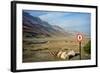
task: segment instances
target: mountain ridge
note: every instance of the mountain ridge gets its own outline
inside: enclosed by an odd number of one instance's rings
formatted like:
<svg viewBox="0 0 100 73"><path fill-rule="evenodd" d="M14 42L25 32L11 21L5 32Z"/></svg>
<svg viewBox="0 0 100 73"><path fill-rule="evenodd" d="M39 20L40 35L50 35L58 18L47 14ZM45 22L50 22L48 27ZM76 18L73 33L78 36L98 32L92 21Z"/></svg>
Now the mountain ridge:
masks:
<svg viewBox="0 0 100 73"><path fill-rule="evenodd" d="M23 35L26 36L32 37L33 36L34 37L39 36L44 37L42 36L46 37L59 36L66 36L67 34L62 28L58 26L54 26L45 21L44 21L38 17L35 17L26 12L23 11Z"/></svg>

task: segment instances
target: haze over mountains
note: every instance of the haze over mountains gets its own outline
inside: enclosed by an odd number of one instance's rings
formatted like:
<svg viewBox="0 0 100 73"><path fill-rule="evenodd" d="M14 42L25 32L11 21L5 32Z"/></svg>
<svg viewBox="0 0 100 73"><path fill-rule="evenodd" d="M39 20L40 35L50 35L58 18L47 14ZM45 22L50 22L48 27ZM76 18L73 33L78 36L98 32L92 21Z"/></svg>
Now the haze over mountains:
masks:
<svg viewBox="0 0 100 73"><path fill-rule="evenodd" d="M42 20L38 17L33 16L28 13L23 11L23 36L26 37L48 37L61 36L67 36L71 33L66 32L65 30L60 27L56 25L52 25L47 22Z"/></svg>

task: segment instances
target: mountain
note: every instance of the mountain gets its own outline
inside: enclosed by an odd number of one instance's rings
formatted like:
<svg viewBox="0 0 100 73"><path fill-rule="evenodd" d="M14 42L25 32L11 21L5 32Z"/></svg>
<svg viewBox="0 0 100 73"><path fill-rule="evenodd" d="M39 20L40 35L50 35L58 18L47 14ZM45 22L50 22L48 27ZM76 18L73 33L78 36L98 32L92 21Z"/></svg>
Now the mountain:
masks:
<svg viewBox="0 0 100 73"><path fill-rule="evenodd" d="M53 25L53 28L59 32L59 34L62 34L64 36L68 36L72 34L70 33L65 31L64 29L57 25Z"/></svg>
<svg viewBox="0 0 100 73"><path fill-rule="evenodd" d="M42 20L38 17L35 17L26 12L23 12L23 36L26 37L46 37L59 36L66 36L67 33L60 27L58 26L54 26L50 24L49 23Z"/></svg>

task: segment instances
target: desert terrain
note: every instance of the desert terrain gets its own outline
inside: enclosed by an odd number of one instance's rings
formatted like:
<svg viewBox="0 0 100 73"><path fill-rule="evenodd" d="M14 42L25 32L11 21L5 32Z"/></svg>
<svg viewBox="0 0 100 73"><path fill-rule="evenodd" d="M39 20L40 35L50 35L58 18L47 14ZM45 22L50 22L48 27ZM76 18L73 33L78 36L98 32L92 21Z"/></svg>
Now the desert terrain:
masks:
<svg viewBox="0 0 100 73"><path fill-rule="evenodd" d="M23 44L23 62L34 62L49 61L57 61L61 60L59 61L63 60L61 61L66 60L80 60L80 55L75 56L70 59L67 58L65 59L58 58L56 54L57 54L58 51L63 50L67 52L71 50L76 51L74 52L80 53L79 50L79 42L75 39L77 38L72 37L66 38L68 37L55 37L51 38L37 38L39 39L34 38L24 39ZM84 52L83 47L89 40L89 38L84 38L82 41L81 56L82 61L84 59L90 59L90 55Z"/></svg>

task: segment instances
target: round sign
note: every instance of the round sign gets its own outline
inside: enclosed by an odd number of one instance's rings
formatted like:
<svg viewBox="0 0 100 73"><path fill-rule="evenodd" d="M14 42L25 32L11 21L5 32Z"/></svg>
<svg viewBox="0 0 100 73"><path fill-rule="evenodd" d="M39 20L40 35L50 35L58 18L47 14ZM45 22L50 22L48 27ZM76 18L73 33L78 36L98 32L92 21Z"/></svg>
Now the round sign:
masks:
<svg viewBox="0 0 100 73"><path fill-rule="evenodd" d="M78 34L77 37L77 39L79 42L82 41L83 37L81 34Z"/></svg>

